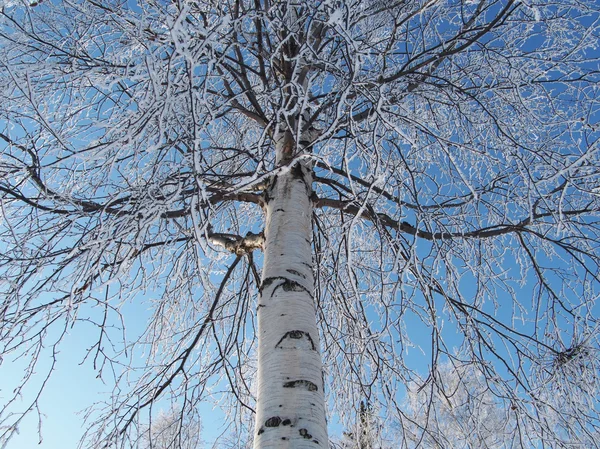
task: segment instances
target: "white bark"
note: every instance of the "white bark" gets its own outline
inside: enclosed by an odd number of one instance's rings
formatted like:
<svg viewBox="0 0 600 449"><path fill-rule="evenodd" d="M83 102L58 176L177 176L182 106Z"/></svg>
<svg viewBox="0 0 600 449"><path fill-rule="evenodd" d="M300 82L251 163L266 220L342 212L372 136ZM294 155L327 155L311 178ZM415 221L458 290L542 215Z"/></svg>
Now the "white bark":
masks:
<svg viewBox="0 0 600 449"><path fill-rule="evenodd" d="M268 193L266 209L265 250L261 290L258 308L259 358L257 411L254 444L254 449L277 448L328 448L321 360L319 349L319 341L313 297L314 284L312 268L311 231L312 203L311 198L311 170L298 163L290 170L276 177Z"/></svg>

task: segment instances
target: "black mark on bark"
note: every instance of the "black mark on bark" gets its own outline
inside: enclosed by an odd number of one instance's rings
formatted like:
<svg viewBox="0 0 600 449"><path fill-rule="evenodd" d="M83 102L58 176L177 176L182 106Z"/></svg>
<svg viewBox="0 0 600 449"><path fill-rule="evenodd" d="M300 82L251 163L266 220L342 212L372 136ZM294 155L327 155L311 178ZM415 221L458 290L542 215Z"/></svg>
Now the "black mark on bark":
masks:
<svg viewBox="0 0 600 449"><path fill-rule="evenodd" d="M289 425L291 424L291 420L289 419L285 419L282 421L282 425L285 426Z"/></svg>
<svg viewBox="0 0 600 449"><path fill-rule="evenodd" d="M264 433L264 428L261 427L258 431L258 435L262 435L260 434Z"/></svg>
<svg viewBox="0 0 600 449"><path fill-rule="evenodd" d="M299 433L303 438L307 439L311 439L312 437L312 435L308 433L307 429L302 428L304 429L299 429Z"/></svg>
<svg viewBox="0 0 600 449"><path fill-rule="evenodd" d="M265 421L265 427L277 427L280 425L282 421L280 417L276 416L270 418Z"/></svg>
<svg viewBox="0 0 600 449"><path fill-rule="evenodd" d="M286 388L290 388L303 387L305 388L309 391L317 391L318 389L317 385L310 381L306 380L294 380L296 381L292 381L284 383L283 387Z"/></svg>
<svg viewBox="0 0 600 449"><path fill-rule="evenodd" d="M262 294L265 288L269 287L272 284L277 281L282 281L272 290L271 297L275 294L276 290L281 287L286 292L292 291L297 292L304 292L308 294L311 298L313 297L311 292L299 283L295 281L282 276L278 276L274 277L271 277L264 279L259 289L259 293Z"/></svg>
<svg viewBox="0 0 600 449"><path fill-rule="evenodd" d="M276 185L278 180L278 178L277 176L273 176L273 177L270 184L269 188L273 190Z"/></svg>
<svg viewBox="0 0 600 449"><path fill-rule="evenodd" d="M308 194L312 193L312 188L311 184L312 178L307 172L309 171L300 163L295 164L290 171L290 172L295 179L301 180L304 184Z"/></svg>
<svg viewBox="0 0 600 449"><path fill-rule="evenodd" d="M303 180L304 182L304 175L301 164L298 163L294 165L290 171L294 178Z"/></svg>
<svg viewBox="0 0 600 449"><path fill-rule="evenodd" d="M307 289L303 286L297 282L289 279L285 279L287 280L283 282L282 286L284 291L294 291L299 292L304 291L308 293L309 293Z"/></svg>
<svg viewBox="0 0 600 449"><path fill-rule="evenodd" d="M259 289L259 293L262 293L263 290L271 285L277 278L273 277L269 277L271 278L266 278L262 283Z"/></svg>
<svg viewBox="0 0 600 449"><path fill-rule="evenodd" d="M263 196L264 194L264 201L265 205L269 203L269 201L273 198L270 193L271 193L275 186L277 182L277 176L275 176L271 178L271 179L268 186L264 191Z"/></svg>
<svg viewBox="0 0 600 449"><path fill-rule="evenodd" d="M291 269L287 269L286 271L292 274L299 276L300 277L305 278L307 277L303 274L295 270Z"/></svg>
<svg viewBox="0 0 600 449"><path fill-rule="evenodd" d="M275 347L279 347L282 342L287 338L294 339L298 340L303 338L304 337L309 341L312 350L316 350L316 346L309 333L299 330L294 330L292 331L286 332L283 337L279 340L275 346Z"/></svg>

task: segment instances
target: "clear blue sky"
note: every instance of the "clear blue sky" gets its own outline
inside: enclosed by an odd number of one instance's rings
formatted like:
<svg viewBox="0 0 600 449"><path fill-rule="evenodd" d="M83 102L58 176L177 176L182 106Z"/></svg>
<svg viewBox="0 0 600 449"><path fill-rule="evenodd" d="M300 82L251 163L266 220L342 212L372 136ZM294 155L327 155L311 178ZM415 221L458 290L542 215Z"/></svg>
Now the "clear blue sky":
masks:
<svg viewBox="0 0 600 449"><path fill-rule="evenodd" d="M11 439L5 449L76 449L84 432L84 410L95 402L108 399L113 386L110 380L105 383L98 379L90 360L81 363L86 351L93 343L97 335L92 327L79 322L69 333L60 345L55 369L39 402L43 415L41 445L38 434L38 419L36 413L30 413L20 426L19 434ZM0 401L4 402L23 375L26 364L24 359L13 361L15 356L10 354L5 357L0 369ZM145 326L148 315L147 303L139 303L126 306L125 318L131 320L127 335L131 338ZM216 438L223 423L222 415L207 404L203 416L203 440L210 442ZM24 406L28 405L51 363L51 353L43 353L34 380L20 402Z"/></svg>

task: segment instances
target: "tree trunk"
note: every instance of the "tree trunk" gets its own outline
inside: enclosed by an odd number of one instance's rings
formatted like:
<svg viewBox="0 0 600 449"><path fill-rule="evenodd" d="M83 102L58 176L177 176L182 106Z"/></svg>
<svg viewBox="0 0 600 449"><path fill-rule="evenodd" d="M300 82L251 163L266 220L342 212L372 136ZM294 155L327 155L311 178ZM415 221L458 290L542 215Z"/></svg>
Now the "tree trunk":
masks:
<svg viewBox="0 0 600 449"><path fill-rule="evenodd" d="M264 263L258 308L258 395L254 445L254 449L277 448L328 448L321 358L319 348L319 338L313 299L314 283L312 268L311 228L312 212L312 168L297 161L290 169L276 176L267 192ZM288 158L281 153L285 150L285 145L278 149L278 161Z"/></svg>

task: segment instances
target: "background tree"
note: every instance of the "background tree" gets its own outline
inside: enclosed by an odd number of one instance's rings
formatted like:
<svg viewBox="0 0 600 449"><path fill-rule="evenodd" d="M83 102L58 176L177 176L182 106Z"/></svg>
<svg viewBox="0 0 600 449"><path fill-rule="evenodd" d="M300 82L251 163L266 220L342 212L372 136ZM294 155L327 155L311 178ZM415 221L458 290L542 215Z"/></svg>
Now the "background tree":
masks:
<svg viewBox="0 0 600 449"><path fill-rule="evenodd" d="M201 420L194 410L190 410L193 415L186 415L181 413L181 410L171 409L167 412L163 411L159 412L155 419L151 424L148 430L142 431L141 438L141 449L199 449L204 447L204 443L200 440L201 428L202 430Z"/></svg>
<svg viewBox="0 0 600 449"><path fill-rule="evenodd" d="M386 441L383 435L383 429L380 423L380 419L378 415L366 402L361 400L354 427L344 432L339 442L333 442L332 447L343 449L386 449L395 447L397 439Z"/></svg>
<svg viewBox="0 0 600 449"><path fill-rule="evenodd" d="M411 442L413 447L448 448L486 448L535 447L529 438L527 429L515 429L517 421L515 417L518 406L505 403L490 391L483 375L471 366L454 367L448 363L439 365L435 381L424 388L416 384L409 386L408 392L407 407L411 425L404 426L404 434Z"/></svg>
<svg viewBox="0 0 600 449"><path fill-rule="evenodd" d="M490 394L514 406L514 430L550 447L598 446L598 269L599 168L598 123L598 1L516 2L515 0L279 1L280 0L4 2L0 19L0 310L3 360L20 358L30 365L24 374L23 389L45 354L53 355L71 326L90 326L97 333L85 357L101 378L116 383L115 397L91 414L90 444L125 445L158 400L172 400L187 409L214 398L240 427L249 428L256 406L255 392L269 391L269 376L257 361L257 346L311 354L311 367L274 394L258 393L257 443L292 428L259 407L324 408L316 398L323 393L317 350L321 348L329 413L337 415L347 429L356 418L355 404L367 399L383 415L404 425L409 417L402 407L406 386L416 381L426 391L435 380L440 362L471 366L481 374ZM6 397L0 416L4 440L15 431L23 412L37 411L37 398L20 410L16 398ZM145 330L129 338L121 331L131 302L153 309ZM323 434L324 417L321 409L315 432L303 427L288 433L294 444L312 448ZM302 320L260 319L262 306L287 304L291 316L302 303ZM557 406L552 391L558 390L568 405ZM310 314L316 313L320 336Z"/></svg>

